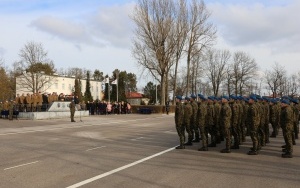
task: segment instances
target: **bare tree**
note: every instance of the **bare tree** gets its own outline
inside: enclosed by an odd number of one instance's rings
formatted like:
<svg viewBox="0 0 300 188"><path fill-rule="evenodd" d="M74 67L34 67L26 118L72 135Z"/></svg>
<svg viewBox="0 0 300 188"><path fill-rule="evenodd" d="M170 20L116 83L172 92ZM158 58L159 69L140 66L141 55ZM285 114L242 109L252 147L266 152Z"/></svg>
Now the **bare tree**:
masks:
<svg viewBox="0 0 300 188"><path fill-rule="evenodd" d="M216 38L216 28L212 23L208 22L208 20L211 14L207 9L205 4L203 0L192 0L188 14L187 19L188 17L188 39L186 51L187 55L187 72L190 73L190 66L192 58L195 55L202 52L203 49L206 48L210 47L212 45ZM187 89L186 94L187 96L190 88L190 74L187 74L187 85L188 91Z"/></svg>
<svg viewBox="0 0 300 188"><path fill-rule="evenodd" d="M233 56L232 71L232 82L234 86L234 89L235 95L243 95L245 92L245 87L247 87L247 82L249 82L257 73L258 68L257 64L253 58L252 58L244 52L238 51L240 52L235 52Z"/></svg>
<svg viewBox="0 0 300 188"><path fill-rule="evenodd" d="M273 98L277 97L279 95L277 94L282 95L282 90L284 82L286 75L286 71L284 67L279 65L280 64L276 63L275 64L272 68L272 70L266 70L265 76L265 80L267 84L273 95Z"/></svg>
<svg viewBox="0 0 300 188"><path fill-rule="evenodd" d="M165 104L166 81L169 72L169 68L171 67L170 63L175 63L172 60L174 56L174 52L175 44L174 38L175 33L174 26L177 13L176 11L174 2L170 0L171 1L151 0L153 1L143 0L139 0L135 8L134 14L132 18L136 25L135 33L135 37L133 41L133 48L132 52L134 57L137 61L137 63L151 73L154 78L160 82L162 88L161 91L161 104Z"/></svg>
<svg viewBox="0 0 300 188"><path fill-rule="evenodd" d="M213 94L216 96L218 96L219 92L219 88L222 82L225 78L226 74L226 65L228 65L231 55L229 51L227 50L209 50L206 55L206 62L204 68L205 66L206 71L206 75L208 79L211 83L212 84Z"/></svg>
<svg viewBox="0 0 300 188"><path fill-rule="evenodd" d="M179 5L180 6L177 6L179 12L175 27L175 39L174 37L175 43L175 67L174 71L173 90L173 104L175 104L175 97L177 93L177 77L179 61L180 61L184 47L186 43L187 37L188 28L187 21L187 8L186 1L184 0L180 0Z"/></svg>
<svg viewBox="0 0 300 188"><path fill-rule="evenodd" d="M18 82L17 82L19 89L29 91L35 92L48 89L52 85L55 78L51 76L55 71L54 65L52 61L48 58L47 53L44 49L41 43L29 42L19 52L20 61L14 63L15 71L15 75L18 76Z"/></svg>

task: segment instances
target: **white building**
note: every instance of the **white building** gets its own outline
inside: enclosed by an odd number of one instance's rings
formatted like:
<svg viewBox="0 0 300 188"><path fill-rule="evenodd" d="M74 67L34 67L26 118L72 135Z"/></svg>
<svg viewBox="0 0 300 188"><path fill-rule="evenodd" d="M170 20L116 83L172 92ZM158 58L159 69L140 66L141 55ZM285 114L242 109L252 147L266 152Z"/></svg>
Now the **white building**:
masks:
<svg viewBox="0 0 300 188"><path fill-rule="evenodd" d="M71 77L55 75L47 75L40 73L32 75L30 74L32 73L26 73L16 78L16 94L22 95L22 93L28 94L27 93L33 94L32 93L33 89L31 88L37 88L33 91L38 92L47 93L51 93L55 92L59 95L61 93L68 95L72 94L74 91L75 81L75 77ZM103 96L102 87L102 82L90 79L90 90L94 100L99 99L101 100ZM84 95L84 93L86 89L86 79L82 79L80 80L81 84L81 91Z"/></svg>

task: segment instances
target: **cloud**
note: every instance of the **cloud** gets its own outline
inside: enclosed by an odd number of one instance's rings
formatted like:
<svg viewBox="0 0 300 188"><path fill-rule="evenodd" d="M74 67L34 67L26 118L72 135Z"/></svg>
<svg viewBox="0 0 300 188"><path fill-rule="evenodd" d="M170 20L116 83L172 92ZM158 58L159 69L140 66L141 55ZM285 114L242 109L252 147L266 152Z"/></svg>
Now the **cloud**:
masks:
<svg viewBox="0 0 300 188"><path fill-rule="evenodd" d="M83 24L75 23L71 21L61 19L50 16L43 16L31 22L30 26L37 28L37 29L50 34L61 39L72 42L77 46L81 44L88 44L95 45L101 47L105 46L104 45L104 44L96 40L91 36L87 30L85 25Z"/></svg>
<svg viewBox="0 0 300 188"><path fill-rule="evenodd" d="M257 3L251 5L231 4L226 5L218 3L212 3L207 6L212 10L212 19L217 22L219 33L227 42L233 45L265 45L272 46L272 49L275 51L284 46L286 51L292 51L296 49L300 49L300 44L296 44L295 41L300 41L300 25L297 20L298 14L300 7L300 2L295 0L290 3L291 4L269 6Z"/></svg>
<svg viewBox="0 0 300 188"><path fill-rule="evenodd" d="M100 8L96 11L89 13L89 15L82 16L78 22L73 18L79 15L72 15L73 19L64 19L59 17L47 16L40 17L31 22L30 26L34 27L41 31L45 32L59 38L75 44L76 48L80 48L80 44L94 45L98 47L103 47L109 45L120 48L128 48L130 41L132 26L129 16L130 13L133 8L133 3L127 4L109 6L105 6Z"/></svg>
<svg viewBox="0 0 300 188"><path fill-rule="evenodd" d="M1 47L0 48L0 59L1 59L5 52L5 49Z"/></svg>
<svg viewBox="0 0 300 188"><path fill-rule="evenodd" d="M130 40L132 33L133 24L130 19L129 16L133 9L134 5L132 2L127 4L117 5L102 7L90 18L90 23L92 32L95 36L100 37L110 42L110 44L116 47L127 47L131 42Z"/></svg>

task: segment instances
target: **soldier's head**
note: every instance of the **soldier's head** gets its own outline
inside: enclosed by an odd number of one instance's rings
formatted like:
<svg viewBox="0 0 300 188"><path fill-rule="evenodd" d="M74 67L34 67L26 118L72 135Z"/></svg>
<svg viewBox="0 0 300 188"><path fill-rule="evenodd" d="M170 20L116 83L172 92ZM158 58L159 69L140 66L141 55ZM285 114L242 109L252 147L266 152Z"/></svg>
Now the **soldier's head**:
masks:
<svg viewBox="0 0 300 188"><path fill-rule="evenodd" d="M186 96L185 99L185 103L191 102L190 101L190 97Z"/></svg>
<svg viewBox="0 0 300 188"><path fill-rule="evenodd" d="M197 96L195 94L191 94L190 99L192 101L196 100Z"/></svg>
<svg viewBox="0 0 300 188"><path fill-rule="evenodd" d="M252 104L257 101L257 99L255 95L250 95L249 98L249 104Z"/></svg>
<svg viewBox="0 0 300 188"><path fill-rule="evenodd" d="M202 94L198 94L198 98L200 99L200 103L202 101L203 102L207 100Z"/></svg>
<svg viewBox="0 0 300 188"><path fill-rule="evenodd" d="M214 96L209 96L207 100L208 100L208 103L212 103L214 100Z"/></svg>
<svg viewBox="0 0 300 188"><path fill-rule="evenodd" d="M290 105L290 101L286 99L283 99L281 102L281 107L284 107L282 108L286 107Z"/></svg>
<svg viewBox="0 0 300 188"><path fill-rule="evenodd" d="M176 102L181 102L182 98L182 96L178 95L176 97Z"/></svg>
<svg viewBox="0 0 300 188"><path fill-rule="evenodd" d="M296 104L300 104L299 103L298 99L293 98L292 97L291 102L296 105Z"/></svg>
<svg viewBox="0 0 300 188"><path fill-rule="evenodd" d="M229 97L224 95L221 97L222 104L223 103L227 103L229 101Z"/></svg>

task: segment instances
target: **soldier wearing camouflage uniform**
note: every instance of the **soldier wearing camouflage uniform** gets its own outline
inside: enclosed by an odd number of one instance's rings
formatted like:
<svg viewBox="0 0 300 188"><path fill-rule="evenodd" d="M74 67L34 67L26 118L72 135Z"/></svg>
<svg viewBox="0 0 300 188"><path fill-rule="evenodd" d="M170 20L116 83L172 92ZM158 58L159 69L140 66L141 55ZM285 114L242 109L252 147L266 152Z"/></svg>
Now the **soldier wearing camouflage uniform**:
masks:
<svg viewBox="0 0 300 188"><path fill-rule="evenodd" d="M181 103L182 97L180 96L176 96L176 101L175 118L175 123L177 132L179 137L180 145L175 148L178 149L183 149L185 148L184 144L185 140L185 134L184 130L185 128L183 124L184 110L184 108L182 102Z"/></svg>
<svg viewBox="0 0 300 188"><path fill-rule="evenodd" d="M184 108L184 114L183 123L185 127L188 134L188 141L184 144L186 145L190 145L188 146L192 145L192 143L193 137L191 127L192 129L190 122L191 124L191 120L193 111L192 107L190 103L190 99L189 97L185 97Z"/></svg>
<svg viewBox="0 0 300 188"><path fill-rule="evenodd" d="M207 132L210 134L211 138L211 143L207 146L210 147L216 147L216 135L217 131L215 125L215 116L214 107L213 100L214 102L214 97L210 96L209 98L208 96L207 109L207 121L206 119Z"/></svg>
<svg viewBox="0 0 300 188"><path fill-rule="evenodd" d="M206 127L206 122L207 110L206 99L203 95L199 94L198 93L199 100L200 98L200 103L198 109L197 117L197 121L201 136L202 143L202 147L197 150L201 151L208 151L207 134L205 127Z"/></svg>
<svg viewBox="0 0 300 188"><path fill-rule="evenodd" d="M197 123L197 119L198 105L196 101L196 95L192 94L190 100L190 101L192 108L191 126L192 136L193 139L192 142L198 142L200 141L199 130Z"/></svg>
<svg viewBox="0 0 300 188"><path fill-rule="evenodd" d="M268 98L263 98L264 102L263 100L264 116L265 116L263 126L265 136L263 141L266 145L266 143L270 143L269 139L270 135L269 130L270 117L268 116L270 115L269 100Z"/></svg>
<svg viewBox="0 0 300 188"><path fill-rule="evenodd" d="M291 105L293 112L293 130L292 139L293 145L296 145L296 141L295 140L297 136L298 138L298 131L299 115L299 111L297 107L298 103L298 100L294 99L291 99L292 104Z"/></svg>
<svg viewBox="0 0 300 188"><path fill-rule="evenodd" d="M231 139L231 130L230 132L231 127L230 122L231 124L231 118L232 114L230 106L229 107L228 102L229 98L226 96L222 96L222 106L220 116L220 124L223 129L224 136L226 140L226 148L221 150L220 152L223 153L230 153Z"/></svg>
<svg viewBox="0 0 300 188"><path fill-rule="evenodd" d="M264 129L265 115L264 117L265 112L264 112L265 110L262 103L263 102L262 98L258 95L256 96L257 98L257 102L256 104L258 108L259 112L260 124L259 123L258 134L258 138L259 140L258 145L259 143L258 148L259 151L263 145L264 147L265 145L265 141L264 143L265 138Z"/></svg>
<svg viewBox="0 0 300 188"><path fill-rule="evenodd" d="M216 132L216 143L219 144L221 143L221 135L220 124L220 120L221 106L217 97L215 97L214 104L215 117L215 121L213 122L215 122Z"/></svg>
<svg viewBox="0 0 300 188"><path fill-rule="evenodd" d="M280 119L280 124L283 131L283 134L285 142L285 149L283 149L283 152L286 152L282 154L283 159L284 158L292 158L293 148L292 140L293 128L294 123L293 110L289 104L290 104L288 100L284 99L281 103L282 109Z"/></svg>
<svg viewBox="0 0 300 188"><path fill-rule="evenodd" d="M273 131L272 132L270 136L270 137L274 137L275 138L278 134L277 123L276 121L277 117L276 119L277 111L277 107L276 103L277 103L275 99L271 99L270 101L270 105L269 110L270 108L269 115L269 120L272 126Z"/></svg>
<svg viewBox="0 0 300 188"><path fill-rule="evenodd" d="M247 122L246 120L247 125L250 129L250 134L253 145L253 146L249 152L248 151L248 155L257 155L258 153L259 142L258 135L258 131L260 124L259 110L257 106L257 104L255 104L256 98L254 95L251 95L248 101L249 105L247 115Z"/></svg>
<svg viewBox="0 0 300 188"><path fill-rule="evenodd" d="M233 136L234 140L234 143L232 147L231 145L231 149L239 149L240 140L238 131L239 132L238 128L239 124L238 125L240 116L239 113L239 107L236 102L235 103L236 97L234 96L230 96L230 105L232 114L231 119L231 132Z"/></svg>

